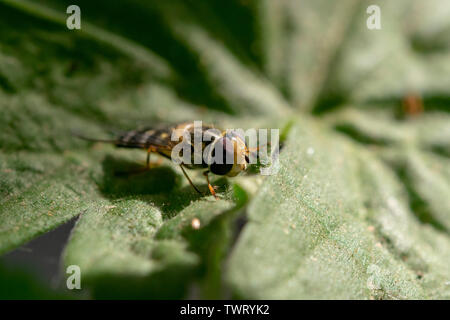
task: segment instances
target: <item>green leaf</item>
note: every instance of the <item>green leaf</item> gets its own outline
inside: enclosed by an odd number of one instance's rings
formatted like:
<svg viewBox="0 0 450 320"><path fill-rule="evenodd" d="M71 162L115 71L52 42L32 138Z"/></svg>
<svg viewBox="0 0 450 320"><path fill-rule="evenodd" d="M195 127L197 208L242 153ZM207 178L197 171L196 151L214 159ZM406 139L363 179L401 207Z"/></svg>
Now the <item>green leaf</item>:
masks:
<svg viewBox="0 0 450 320"><path fill-rule="evenodd" d="M81 266L83 297L107 298L384 299L450 299L450 247L450 134L449 101L450 7L446 0L344 1L220 1L76 1L82 12L82 30L66 29L66 8L75 2L67 0L5 0L0 2L0 249L1 255L77 216L77 221L61 258L61 274L69 264ZM110 138L117 132L156 124L199 119L224 128L279 128L282 142L279 173L269 177L253 174L233 178L211 177L221 199L195 194L180 170L168 160L146 172L132 175L145 164L145 151L118 149L106 144L87 142L71 136L72 130L94 138ZM34 279L16 277L26 297L54 297L36 286ZM380 5L382 30L367 30L367 7L373 4ZM202 173L188 172L201 191L209 192ZM7 285L8 271L1 269L0 278Z"/></svg>

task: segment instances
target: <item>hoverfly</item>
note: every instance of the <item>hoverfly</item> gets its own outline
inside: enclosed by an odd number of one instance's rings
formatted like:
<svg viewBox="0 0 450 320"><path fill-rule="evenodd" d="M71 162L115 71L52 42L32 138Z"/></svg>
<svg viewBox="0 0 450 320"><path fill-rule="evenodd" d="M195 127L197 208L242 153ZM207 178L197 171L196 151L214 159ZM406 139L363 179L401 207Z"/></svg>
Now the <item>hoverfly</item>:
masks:
<svg viewBox="0 0 450 320"><path fill-rule="evenodd" d="M192 182L185 169L201 169L205 170L203 174L206 180L210 193L217 199L215 189L211 184L209 178L209 173L224 176L233 177L247 170L248 166L250 162L249 157L250 152L243 138L232 132L219 130L210 125L202 125L200 129L202 135L207 136L207 139L202 139L201 148L202 155L206 148L212 157L217 149L221 149L222 161L208 162L202 157L201 163L195 164L195 161L185 162L179 163L180 168L191 186L200 194L203 194ZM194 156L194 142L195 127L194 122L184 122L174 125L156 128L147 128L140 130L135 130L124 132L115 139L111 140L92 139L76 134L76 136L89 141L113 143L116 147L144 149L147 152L146 169L150 169L150 154L155 153L172 160L172 152L175 146L181 143L185 142L186 137L190 137L188 144L190 145L192 160ZM232 163L226 159L233 159Z"/></svg>

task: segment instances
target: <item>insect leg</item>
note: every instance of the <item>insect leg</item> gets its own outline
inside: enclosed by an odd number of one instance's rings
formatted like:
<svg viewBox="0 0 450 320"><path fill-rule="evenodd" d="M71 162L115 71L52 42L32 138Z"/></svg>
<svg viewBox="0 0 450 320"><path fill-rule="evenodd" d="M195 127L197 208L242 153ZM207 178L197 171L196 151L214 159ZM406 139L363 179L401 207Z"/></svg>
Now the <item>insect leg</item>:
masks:
<svg viewBox="0 0 450 320"><path fill-rule="evenodd" d="M149 169L150 169L150 155L152 151L152 149L150 146L147 150L146 168Z"/></svg>
<svg viewBox="0 0 450 320"><path fill-rule="evenodd" d="M204 177L205 176L208 186L209 189L211 193L215 198L217 200L218 198L215 192L215 188L210 184L209 178L208 176L209 170L208 170L203 173Z"/></svg>
<svg viewBox="0 0 450 320"><path fill-rule="evenodd" d="M181 168L184 175L187 179L191 186L200 194L202 194L202 192L194 185L189 177L186 172L182 164L180 164L180 168Z"/></svg>

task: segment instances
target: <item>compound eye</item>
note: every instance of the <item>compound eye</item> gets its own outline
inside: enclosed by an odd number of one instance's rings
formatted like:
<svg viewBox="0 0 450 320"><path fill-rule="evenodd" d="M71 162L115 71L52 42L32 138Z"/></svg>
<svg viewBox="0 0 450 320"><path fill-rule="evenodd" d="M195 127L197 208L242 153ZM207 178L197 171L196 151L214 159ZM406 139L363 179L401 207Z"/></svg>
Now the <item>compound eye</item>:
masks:
<svg viewBox="0 0 450 320"><path fill-rule="evenodd" d="M234 147L233 143L230 139L226 138L220 138L215 144L213 149L212 154L214 160L210 167L210 171L214 174L220 175L224 175L231 171L233 167L234 161ZM216 153L220 158L220 153L221 153L221 159L216 158ZM218 151L217 154L215 150L220 150L221 152Z"/></svg>

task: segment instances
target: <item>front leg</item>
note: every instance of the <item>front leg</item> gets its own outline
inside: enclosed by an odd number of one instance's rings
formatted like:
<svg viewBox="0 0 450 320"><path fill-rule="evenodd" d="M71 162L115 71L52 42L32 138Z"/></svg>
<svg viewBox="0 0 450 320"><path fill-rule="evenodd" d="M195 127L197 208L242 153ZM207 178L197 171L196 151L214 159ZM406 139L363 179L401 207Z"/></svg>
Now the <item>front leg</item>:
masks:
<svg viewBox="0 0 450 320"><path fill-rule="evenodd" d="M184 175L187 179L190 185L194 188L197 193L202 194L202 193L193 183L187 174L183 166L183 164L180 164L180 167Z"/></svg>

